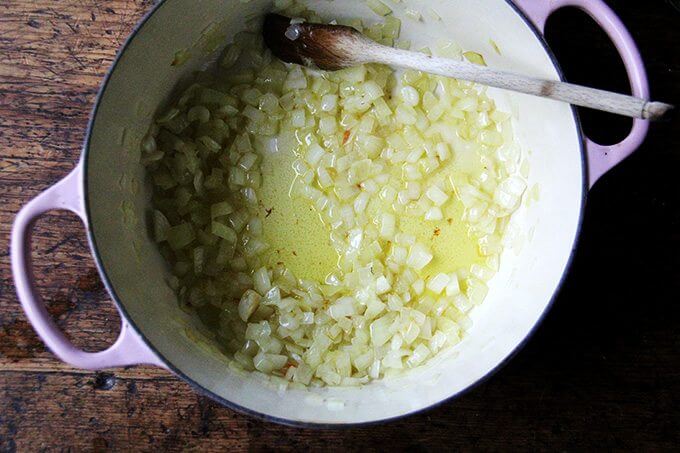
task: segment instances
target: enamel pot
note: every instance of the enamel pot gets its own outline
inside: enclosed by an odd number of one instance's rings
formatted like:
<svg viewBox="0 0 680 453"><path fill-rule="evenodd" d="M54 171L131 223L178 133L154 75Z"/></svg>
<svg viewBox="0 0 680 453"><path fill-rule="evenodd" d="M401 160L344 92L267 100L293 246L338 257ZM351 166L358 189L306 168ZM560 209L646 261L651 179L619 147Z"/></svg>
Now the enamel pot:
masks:
<svg viewBox="0 0 680 453"><path fill-rule="evenodd" d="M503 254L500 272L492 279L487 300L472 312L474 325L461 342L423 368L357 388L319 388L279 390L267 382L229 369L224 357L187 335L185 326L193 321L180 309L166 281L167 268L147 232L146 214L150 196L137 150L158 106L167 102L174 86L208 61L211 55L201 55L201 33L210 26L224 32L227 42L246 25L247 19L263 14L272 7L270 0L163 0L141 22L120 51L101 88L90 121L80 161L70 174L28 203L15 218L11 242L12 267L19 299L32 325L46 344L61 360L79 368L96 369L145 364L166 368L200 391L228 407L276 422L306 426L362 424L389 420L426 409L461 394L492 374L519 350L544 317L568 270L579 234L587 191L598 178L636 149L644 139L649 124L636 119L628 137L614 146L601 146L584 137L575 110L567 104L498 90L488 90L501 109L511 112L516 135L530 163L529 187L537 186L541 196L520 209L513 220L522 234L522 245ZM575 6L587 12L609 34L625 64L634 96L648 98L647 76L635 43L616 15L600 0L413 0L396 4L395 15L403 17L404 6L424 11L435 10L442 19L419 22L403 19L402 38L412 40L416 49L443 37L484 55L489 66L556 80L564 78L541 33L548 15L563 6ZM72 345L50 317L35 288L30 259L30 232L36 218L48 210L67 209L79 215L87 230L90 246L102 279L122 316L121 336L110 348L99 352L85 352ZM361 0L325 1L306 1L325 17L376 17ZM193 57L181 67L170 65L178 49L189 49ZM493 50L492 39L500 51Z"/></svg>

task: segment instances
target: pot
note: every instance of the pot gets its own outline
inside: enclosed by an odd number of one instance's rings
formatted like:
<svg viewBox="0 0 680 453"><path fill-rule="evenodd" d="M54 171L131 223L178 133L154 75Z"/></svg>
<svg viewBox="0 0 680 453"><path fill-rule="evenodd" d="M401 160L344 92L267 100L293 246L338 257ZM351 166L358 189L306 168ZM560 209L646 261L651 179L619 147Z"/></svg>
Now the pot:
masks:
<svg viewBox="0 0 680 453"><path fill-rule="evenodd" d="M426 409L462 393L490 375L518 351L546 314L570 264L580 228L587 191L598 178L637 148L644 138L649 124L636 119L628 137L619 144L604 147L584 138L575 109L566 104L515 93L488 90L501 109L512 112L516 136L523 149L528 151L531 170L528 185L539 187L540 198L517 211L514 220L522 233L521 246L505 251L499 273L491 280L488 298L472 314L474 325L460 344L421 369L356 388L319 388L278 390L271 383L232 371L218 352L187 334L185 327L196 321L179 309L173 291L165 284L166 266L147 232L146 217L150 193L143 185L144 175L137 150L158 106L167 101L174 86L211 57L200 54L181 67L169 65L179 48L201 53L202 32L209 26L225 33L227 42L244 27L244 18L259 16L271 7L271 1L205 0L165 0L156 5L137 27L120 52L99 93L89 125L81 160L70 174L27 204L17 216L12 230L11 259L18 296L31 323L48 347L62 360L78 368L97 369L149 363L170 370L203 393L229 407L281 423L308 425L345 425L385 421ZM645 70L633 40L616 15L600 0L411 0L404 3L423 12L433 8L442 18L419 23L404 19L401 34L417 48L443 36L459 43L462 47L483 53L490 66L556 80L564 78L541 33L548 15L562 6L577 6L594 18L613 40L625 64L634 96L649 97ZM72 345L51 319L35 290L30 260L30 229L37 217L51 209L67 209L79 215L87 229L91 249L103 281L121 313L122 327L119 338L109 349L95 353L85 352ZM327 2L307 1L324 16L369 17L373 14L361 0ZM395 4L395 14L403 14L404 4ZM491 39L501 52L493 51Z"/></svg>

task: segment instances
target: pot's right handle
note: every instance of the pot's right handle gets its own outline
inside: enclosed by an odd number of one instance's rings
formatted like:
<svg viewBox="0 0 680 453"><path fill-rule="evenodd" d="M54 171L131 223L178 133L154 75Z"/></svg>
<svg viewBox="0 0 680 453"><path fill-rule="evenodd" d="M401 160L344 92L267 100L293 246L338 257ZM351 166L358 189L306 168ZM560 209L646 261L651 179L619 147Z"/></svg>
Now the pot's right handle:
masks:
<svg viewBox="0 0 680 453"><path fill-rule="evenodd" d="M36 290L31 260L31 230L37 218L47 211L56 209L69 210L75 213L87 224L81 189L81 165L78 165L69 175L39 195L22 208L14 221L11 239L11 265L18 297L32 326L51 351L63 361L79 368L92 370L140 364L148 364L165 367L162 361L156 356L127 322L121 312L122 324L118 339L107 349L99 352L86 352L74 346L61 331L51 317Z"/></svg>
<svg viewBox="0 0 680 453"><path fill-rule="evenodd" d="M649 89L646 71L638 49L630 33L610 7L601 0L513 0L517 5L542 33L547 19L553 12L563 7L570 6L579 8L591 16L606 33L613 42L621 57L625 66L630 83L633 95L640 98L649 99ZM588 158L589 182L591 187L600 177L624 159L639 147L647 135L649 125L648 120L634 119L632 128L628 136L624 140L617 144L605 146L586 138L586 143Z"/></svg>

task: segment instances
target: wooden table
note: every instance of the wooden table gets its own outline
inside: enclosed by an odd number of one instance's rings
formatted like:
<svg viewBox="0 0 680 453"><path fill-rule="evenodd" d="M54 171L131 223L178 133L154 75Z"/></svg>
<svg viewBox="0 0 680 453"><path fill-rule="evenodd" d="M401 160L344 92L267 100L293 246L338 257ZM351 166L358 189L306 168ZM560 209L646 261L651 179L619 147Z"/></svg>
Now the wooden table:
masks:
<svg viewBox="0 0 680 453"><path fill-rule="evenodd" d="M36 336L18 306L9 270L8 241L11 220L22 204L67 173L78 159L86 123L99 85L119 46L152 2L140 0L4 0L0 5L0 282L0 450L199 449L203 450L344 449L579 450L583 449L670 450L680 448L680 205L680 136L677 123L653 125L648 140L635 155L602 179L591 193L577 258L551 313L525 349L502 371L463 397L422 414L386 425L347 430L315 431L281 427L240 415L194 393L188 385L162 370L142 367L95 373L71 368L56 360ZM53 315L78 345L92 349L105 347L115 338L120 320L99 281L82 227L73 214L54 214L39 220L35 235L38 282ZM669 2L635 2L609 1L632 31L648 64L653 95L661 100L680 101L680 12ZM622 67L607 40L580 13L564 11L550 21L548 36L572 81L626 90ZM602 114L585 115L586 129L595 138L612 141L624 135L629 122Z"/></svg>

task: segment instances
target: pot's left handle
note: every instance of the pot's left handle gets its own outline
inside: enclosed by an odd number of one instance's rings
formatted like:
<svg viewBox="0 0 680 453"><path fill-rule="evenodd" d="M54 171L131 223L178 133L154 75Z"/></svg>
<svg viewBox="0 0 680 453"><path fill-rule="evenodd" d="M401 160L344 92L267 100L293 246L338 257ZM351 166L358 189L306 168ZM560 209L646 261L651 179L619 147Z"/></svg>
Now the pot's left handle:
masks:
<svg viewBox="0 0 680 453"><path fill-rule="evenodd" d="M542 34L549 16L558 9L569 6L581 9L594 19L597 23L607 34L614 44L624 64L629 80L633 96L649 100L649 89L646 71L638 49L629 31L610 7L603 0L513 0L523 11ZM628 136L619 143L612 145L601 145L586 138L586 144L588 159L589 182L591 187L601 176L619 163L639 147L647 135L649 124L647 120L634 119L632 128Z"/></svg>
<svg viewBox="0 0 680 453"><path fill-rule="evenodd" d="M18 297L29 320L35 330L51 351L63 361L76 367L89 370L141 364L150 364L163 367L165 366L128 324L121 313L122 325L118 339L108 349L98 352L85 352L73 345L56 325L38 294L34 282L31 254L31 232L36 219L47 211L54 210L67 210L75 212L87 226L82 194L81 179L82 169L80 163L69 175L37 196L21 209L13 223L11 242L11 264Z"/></svg>

